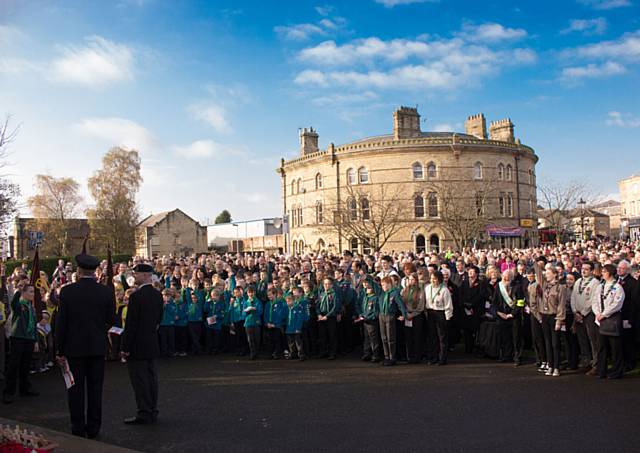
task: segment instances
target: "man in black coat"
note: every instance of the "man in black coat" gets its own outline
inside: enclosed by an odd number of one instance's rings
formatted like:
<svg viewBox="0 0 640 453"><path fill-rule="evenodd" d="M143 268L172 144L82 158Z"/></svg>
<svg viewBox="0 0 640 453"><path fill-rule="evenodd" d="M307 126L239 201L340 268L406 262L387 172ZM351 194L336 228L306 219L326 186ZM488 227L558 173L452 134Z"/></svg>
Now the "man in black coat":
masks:
<svg viewBox="0 0 640 453"><path fill-rule="evenodd" d="M617 265L618 283L624 288L625 297L622 309L623 326L622 343L625 373L632 370L636 367L636 350L635 348L638 312L640 301L640 297L638 281L630 274L631 267L628 261L624 260Z"/></svg>
<svg viewBox="0 0 640 453"><path fill-rule="evenodd" d="M152 287L152 277L153 267L147 264L139 264L134 268L136 283L139 287L129 298L124 334L122 340L122 355L127 358L129 376L133 387L137 406L137 415L123 421L127 424L144 424L155 423L157 419L158 381L155 359L160 356L160 352L158 340L158 330L163 314L163 299L161 293Z"/></svg>
<svg viewBox="0 0 640 453"><path fill-rule="evenodd" d="M99 264L97 258L84 254L76 256L78 282L62 287L55 331L58 361L61 365L66 358L75 383L68 391L68 400L73 435L94 438L98 435L101 424L105 356L107 351L107 329L115 323L115 300L113 291L108 287L100 284L95 280L94 273ZM85 397L87 402L85 415Z"/></svg>

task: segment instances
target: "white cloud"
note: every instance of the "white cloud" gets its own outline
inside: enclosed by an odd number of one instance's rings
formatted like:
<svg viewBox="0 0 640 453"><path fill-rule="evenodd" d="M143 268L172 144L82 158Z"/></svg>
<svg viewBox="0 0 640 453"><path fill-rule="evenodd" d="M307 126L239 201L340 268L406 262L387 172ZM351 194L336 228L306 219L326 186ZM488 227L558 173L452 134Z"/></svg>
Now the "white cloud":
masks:
<svg viewBox="0 0 640 453"><path fill-rule="evenodd" d="M303 23L287 26L278 26L274 27L274 31L281 37L288 40L306 40L315 35L325 35L325 30L321 27L317 25L308 23Z"/></svg>
<svg viewBox="0 0 640 453"><path fill-rule="evenodd" d="M403 5L423 3L436 3L440 0L374 0L376 3L384 5L387 8L392 8L399 5Z"/></svg>
<svg viewBox="0 0 640 453"><path fill-rule="evenodd" d="M196 119L201 121L212 127L216 131L220 133L229 133L233 130L227 118L227 111L222 105L212 102L208 103L202 103L190 105L187 109L190 114Z"/></svg>
<svg viewBox="0 0 640 453"><path fill-rule="evenodd" d="M561 75L563 79L573 81L588 78L601 78L625 73L626 71L625 67L615 62L609 61L602 64L591 63L584 66L578 66L563 68Z"/></svg>
<svg viewBox="0 0 640 453"><path fill-rule="evenodd" d="M28 60L19 58L4 57L0 57L0 74L11 75L16 75L21 74L27 72L32 72L39 71L40 67L36 64Z"/></svg>
<svg viewBox="0 0 640 453"><path fill-rule="evenodd" d="M597 10L606 10L613 9L621 7L626 7L631 6L632 2L629 0L578 0L578 4L579 3L589 6Z"/></svg>
<svg viewBox="0 0 640 453"><path fill-rule="evenodd" d="M438 124L434 125L431 129L435 132L450 132L455 130L453 126L447 123L441 123L443 124Z"/></svg>
<svg viewBox="0 0 640 453"><path fill-rule="evenodd" d="M0 49L7 49L11 46L18 43L26 38L26 35L17 27L10 25L4 25L0 24Z"/></svg>
<svg viewBox="0 0 640 453"><path fill-rule="evenodd" d="M51 62L50 77L54 80L66 83L79 84L94 88L103 86L111 83L124 81L133 79L134 51L126 45L117 43L98 36L92 36L85 39L85 44L78 46L65 46L59 48L61 56Z"/></svg>
<svg viewBox="0 0 640 453"><path fill-rule="evenodd" d="M73 128L81 133L101 140L105 142L106 146L122 146L131 149L136 149L142 154L150 154L159 148L158 142L154 136L149 130L137 123L128 119L113 117L107 117L105 118L91 118L85 119L74 125Z"/></svg>
<svg viewBox="0 0 640 453"><path fill-rule="evenodd" d="M371 91L366 91L359 93L343 94L337 93L320 96L312 100L312 103L321 107L332 106L357 103L370 102L378 99L378 95Z"/></svg>
<svg viewBox="0 0 640 453"><path fill-rule="evenodd" d="M614 126L626 128L640 128L640 118L628 113L623 113L616 111L609 112L606 120L606 124L610 126Z"/></svg>
<svg viewBox="0 0 640 453"><path fill-rule="evenodd" d="M324 5L320 6L316 6L315 9L318 14L324 17L328 16L334 9L335 8L331 5Z"/></svg>
<svg viewBox="0 0 640 453"><path fill-rule="evenodd" d="M210 158L219 155L224 151L224 147L220 144L211 140L199 140L185 146L177 146L173 147L174 152L179 156L189 159L197 159Z"/></svg>
<svg viewBox="0 0 640 453"><path fill-rule="evenodd" d="M580 58L603 59L618 59L633 62L640 62L640 30L636 31L623 34L619 39L604 41L579 47L565 51L564 55L575 56Z"/></svg>
<svg viewBox="0 0 640 453"><path fill-rule="evenodd" d="M566 34L574 32L580 32L586 35L599 35L603 34L606 30L608 26L607 20L603 17L592 19L573 19L569 21L569 26L561 31L561 34Z"/></svg>
<svg viewBox="0 0 640 453"><path fill-rule="evenodd" d="M460 35L471 41L471 40L483 42L494 42L516 40L523 38L527 36L526 30L519 28L509 28L497 23L485 23L480 25L468 24L463 25Z"/></svg>
<svg viewBox="0 0 640 453"><path fill-rule="evenodd" d="M299 61L318 67L303 69L294 78L295 84L328 87L332 85L354 86L360 89L405 87L410 89L427 88L437 88L450 89L465 85L475 84L485 76L499 72L501 67L533 64L538 57L532 49L522 48L497 50L485 45L478 45L459 36L451 39L428 38L412 40L402 39L383 40L377 37L359 39L340 45L331 40L301 50L297 57Z"/></svg>

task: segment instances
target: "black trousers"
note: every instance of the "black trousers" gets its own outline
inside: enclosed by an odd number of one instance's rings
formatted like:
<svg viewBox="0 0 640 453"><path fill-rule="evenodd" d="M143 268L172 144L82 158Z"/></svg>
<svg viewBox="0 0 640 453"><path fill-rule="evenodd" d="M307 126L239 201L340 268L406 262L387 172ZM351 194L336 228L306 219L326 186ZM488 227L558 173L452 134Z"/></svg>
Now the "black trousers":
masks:
<svg viewBox="0 0 640 453"><path fill-rule="evenodd" d="M497 321L499 341L500 346L498 359L502 361L512 360L514 356L514 350L513 327L514 321L513 319L507 320L500 319Z"/></svg>
<svg viewBox="0 0 640 453"><path fill-rule="evenodd" d="M199 354L202 349L201 341L202 329L202 322L197 321L197 322L188 322L188 328L190 344L190 352L194 354Z"/></svg>
<svg viewBox="0 0 640 453"><path fill-rule="evenodd" d="M144 360L129 359L127 363L129 375L135 396L137 408L137 417L149 421L157 420L158 412L157 406L158 396L158 378L156 364L154 359Z"/></svg>
<svg viewBox="0 0 640 453"><path fill-rule="evenodd" d="M271 353L272 357L277 358L281 358L283 355L283 330L279 327L274 327L272 328L268 328L268 331L271 348Z"/></svg>
<svg viewBox="0 0 640 453"><path fill-rule="evenodd" d="M10 340L10 355L6 375L6 380L4 394L13 396L16 391L16 387L19 387L19 394L25 394L32 388L29 379L29 374L35 341L11 337Z"/></svg>
<svg viewBox="0 0 640 453"><path fill-rule="evenodd" d="M521 362L524 349L525 339L525 333L524 335L525 327L529 327L525 322L523 314L518 314L512 321L512 331L513 349L514 353L513 356L513 360L516 364Z"/></svg>
<svg viewBox="0 0 640 453"><path fill-rule="evenodd" d="M244 321L238 321L233 323L233 327L234 335L230 334L230 338L231 348L236 354L247 354L249 348L244 326Z"/></svg>
<svg viewBox="0 0 640 453"><path fill-rule="evenodd" d="M104 356L93 356L89 357L67 358L70 370L74 377L75 383L67 392L71 423L72 434L83 437L86 433L89 437L94 437L100 432L102 413L102 399L105 364Z"/></svg>
<svg viewBox="0 0 640 453"><path fill-rule="evenodd" d="M598 375L602 378L607 377L607 357L611 355L612 365L608 375L609 377L618 378L622 377L624 370L624 365L622 348L623 342L621 335L616 337L599 334L598 341L597 364Z"/></svg>
<svg viewBox="0 0 640 453"><path fill-rule="evenodd" d="M181 353L186 353L188 349L188 326L175 326L175 342L176 352Z"/></svg>
<svg viewBox="0 0 640 453"><path fill-rule="evenodd" d="M562 332L565 344L565 353L568 363L568 368L573 370L578 368L579 358L579 347L578 338L576 334L572 332L572 327L574 323L574 315L567 312L565 322L566 326L566 330Z"/></svg>
<svg viewBox="0 0 640 453"><path fill-rule="evenodd" d="M320 342L320 353L323 355L335 356L337 352L337 321L335 317L330 317L323 321L318 321L318 326Z"/></svg>
<svg viewBox="0 0 640 453"><path fill-rule="evenodd" d="M441 310L433 310L429 309L427 312L427 320L428 348L427 355L430 362L435 362L436 360L443 365L447 362L448 354L448 329L445 312Z"/></svg>
<svg viewBox="0 0 640 453"><path fill-rule="evenodd" d="M261 336L261 327L245 327L246 336L249 348L250 355L253 359L258 355L260 346Z"/></svg>
<svg viewBox="0 0 640 453"><path fill-rule="evenodd" d="M418 363L422 359L424 340L424 326L426 321L423 313L420 313L412 319L412 327L404 327L406 351L407 358L410 363Z"/></svg>
<svg viewBox="0 0 640 453"><path fill-rule="evenodd" d="M159 339L160 351L163 356L172 356L175 352L175 326L160 326L158 331Z"/></svg>
<svg viewBox="0 0 640 453"><path fill-rule="evenodd" d="M539 363L547 362L547 356L546 352L544 336L542 328L542 325L535 316L531 315L530 320L532 340L536 356L536 361Z"/></svg>
<svg viewBox="0 0 640 453"><path fill-rule="evenodd" d="M352 312L351 308L345 308L345 313L342 315L341 320L338 324L339 345L339 349L342 354L346 354L352 351L353 347L352 328Z"/></svg>
<svg viewBox="0 0 640 453"><path fill-rule="evenodd" d="M305 355L303 344L303 333L296 333L292 334L286 334L291 359L297 357L304 359Z"/></svg>
<svg viewBox="0 0 640 453"><path fill-rule="evenodd" d="M542 314L542 328L546 353L546 357L550 368L555 369L559 368L560 362L560 338L559 331L554 330L556 322L555 315L550 315Z"/></svg>
<svg viewBox="0 0 640 453"><path fill-rule="evenodd" d="M634 325L632 328L627 329L623 329L622 338L622 346L624 365L624 369L627 371L633 370L636 366L636 329Z"/></svg>
<svg viewBox="0 0 640 453"><path fill-rule="evenodd" d="M468 315L464 314L462 325L462 334L465 347L465 353L473 353L474 347L476 343L476 338L479 326L479 318L475 315Z"/></svg>

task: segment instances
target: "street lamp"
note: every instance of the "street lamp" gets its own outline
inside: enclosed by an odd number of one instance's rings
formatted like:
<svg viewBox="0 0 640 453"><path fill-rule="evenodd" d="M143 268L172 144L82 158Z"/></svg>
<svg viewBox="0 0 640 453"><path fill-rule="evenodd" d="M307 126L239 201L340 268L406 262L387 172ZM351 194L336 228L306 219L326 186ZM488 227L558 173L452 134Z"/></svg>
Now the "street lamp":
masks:
<svg viewBox="0 0 640 453"><path fill-rule="evenodd" d="M585 240L584 225L585 212L584 208L586 204L586 201L581 197L579 201L576 203L580 206L581 232L582 240Z"/></svg>
<svg viewBox="0 0 640 453"><path fill-rule="evenodd" d="M232 223L233 226L236 227L236 253L239 253L239 225L236 223Z"/></svg>

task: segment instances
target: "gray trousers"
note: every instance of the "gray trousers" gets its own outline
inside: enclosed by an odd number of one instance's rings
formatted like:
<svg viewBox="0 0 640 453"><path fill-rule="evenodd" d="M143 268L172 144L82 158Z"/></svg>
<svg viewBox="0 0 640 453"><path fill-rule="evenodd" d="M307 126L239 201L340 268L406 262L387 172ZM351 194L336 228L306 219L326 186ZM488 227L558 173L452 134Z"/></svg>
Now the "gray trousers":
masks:
<svg viewBox="0 0 640 453"><path fill-rule="evenodd" d="M576 332L578 339L580 351L581 361L588 364L593 367L597 367L597 355L599 340L598 330L595 321L595 316L592 312L584 318L582 323L576 323Z"/></svg>
<svg viewBox="0 0 640 453"><path fill-rule="evenodd" d="M396 360L396 326L395 317L391 315L385 315L379 314L379 321L380 331L383 347L384 356L386 360Z"/></svg>
<svg viewBox="0 0 640 453"><path fill-rule="evenodd" d="M154 359L148 360L139 360L129 359L127 363L129 375L134 391L137 407L137 416L148 421L156 419L158 415L157 403L158 399L158 378L156 364Z"/></svg>
<svg viewBox="0 0 640 453"><path fill-rule="evenodd" d="M364 326L363 357L370 357L374 359L380 359L380 342L379 327L378 322L374 321L364 321Z"/></svg>

